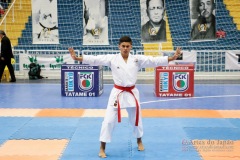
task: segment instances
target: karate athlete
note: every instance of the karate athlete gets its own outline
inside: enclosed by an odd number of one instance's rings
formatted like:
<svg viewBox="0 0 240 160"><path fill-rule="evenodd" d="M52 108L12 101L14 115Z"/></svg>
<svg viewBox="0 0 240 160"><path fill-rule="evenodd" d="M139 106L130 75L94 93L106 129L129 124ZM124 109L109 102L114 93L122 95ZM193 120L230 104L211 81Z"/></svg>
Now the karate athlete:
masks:
<svg viewBox="0 0 240 160"><path fill-rule="evenodd" d="M141 114L141 110L139 102L139 92L135 85L137 78L137 74L140 69L146 67L155 67L161 65L167 66L169 61L177 60L177 57L181 55L181 49L177 47L175 54L171 57L156 57L140 55L133 55L129 54L132 47L132 42L131 38L127 36L122 36L119 41L119 46L120 54L111 54L92 56L94 55L84 55L81 57L77 57L73 48L69 48L69 51L73 60L77 60L82 62L85 64L96 65L96 66L100 65L109 66L111 69L114 82L114 86L110 94L106 111L106 114L102 126L100 136L100 148L99 157L106 158L105 147L106 147L106 143L111 141L112 132L117 122L121 122L121 108L126 108L128 114L129 122L133 128L134 135L137 139L138 148L139 152L144 150L144 146L141 139L143 135L143 130Z"/></svg>

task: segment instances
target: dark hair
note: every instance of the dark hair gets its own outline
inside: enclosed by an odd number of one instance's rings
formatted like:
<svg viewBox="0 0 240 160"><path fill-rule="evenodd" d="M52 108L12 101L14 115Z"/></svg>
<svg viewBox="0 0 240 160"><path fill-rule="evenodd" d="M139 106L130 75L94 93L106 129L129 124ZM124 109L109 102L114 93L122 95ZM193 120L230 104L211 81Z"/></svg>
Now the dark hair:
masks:
<svg viewBox="0 0 240 160"><path fill-rule="evenodd" d="M4 31L2 30L0 30L0 34L4 35L5 36L6 35Z"/></svg>
<svg viewBox="0 0 240 160"><path fill-rule="evenodd" d="M132 39L128 36L124 36L120 38L119 41L119 45L124 42L130 42L128 43L132 44Z"/></svg>
<svg viewBox="0 0 240 160"><path fill-rule="evenodd" d="M146 9L148 9L149 5L149 4L151 0L146 0ZM162 1L163 7L165 6L164 1L166 0L159 0Z"/></svg>
<svg viewBox="0 0 240 160"><path fill-rule="evenodd" d="M197 0L197 5L196 9L198 13L200 13L200 9L199 8L201 4L200 0ZM213 7L213 11L215 8L215 0L211 0Z"/></svg>

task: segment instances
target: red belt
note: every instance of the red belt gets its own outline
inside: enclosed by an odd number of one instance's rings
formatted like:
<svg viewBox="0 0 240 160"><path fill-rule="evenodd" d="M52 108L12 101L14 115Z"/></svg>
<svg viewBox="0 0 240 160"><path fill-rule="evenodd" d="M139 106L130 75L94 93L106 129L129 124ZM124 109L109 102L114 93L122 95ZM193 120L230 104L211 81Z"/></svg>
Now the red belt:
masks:
<svg viewBox="0 0 240 160"><path fill-rule="evenodd" d="M125 91L131 93L133 96L135 100L136 104L136 119L135 126L138 126L139 118L139 105L137 100L133 92L132 93L132 89L136 88L135 87L135 85L130 87L125 87L119 86L115 84L114 83L114 87L122 91L117 95L118 114L118 122L121 122L121 110L119 100L119 94Z"/></svg>

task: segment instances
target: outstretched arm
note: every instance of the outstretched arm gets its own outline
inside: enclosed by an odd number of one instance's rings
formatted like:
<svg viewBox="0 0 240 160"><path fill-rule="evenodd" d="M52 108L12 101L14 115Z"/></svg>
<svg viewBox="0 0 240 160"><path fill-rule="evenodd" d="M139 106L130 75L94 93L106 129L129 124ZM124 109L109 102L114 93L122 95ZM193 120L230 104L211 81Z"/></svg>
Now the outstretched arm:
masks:
<svg viewBox="0 0 240 160"><path fill-rule="evenodd" d="M181 56L182 52L181 48L179 47L178 47L175 52L175 54L171 57L168 58L168 62L175 60L180 56Z"/></svg>
<svg viewBox="0 0 240 160"><path fill-rule="evenodd" d="M73 48L70 48L68 49L73 60L76 60L82 62L83 61L83 57L77 57L75 52Z"/></svg>

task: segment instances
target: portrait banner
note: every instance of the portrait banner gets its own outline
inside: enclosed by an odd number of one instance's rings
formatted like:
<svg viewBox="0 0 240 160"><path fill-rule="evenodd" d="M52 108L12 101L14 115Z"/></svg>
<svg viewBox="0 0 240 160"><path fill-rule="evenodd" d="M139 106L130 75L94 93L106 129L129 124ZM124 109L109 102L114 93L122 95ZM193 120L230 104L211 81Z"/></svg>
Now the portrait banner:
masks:
<svg viewBox="0 0 240 160"><path fill-rule="evenodd" d="M228 50L230 51L226 51L225 56L225 69L229 69L240 70L240 51L238 50Z"/></svg>
<svg viewBox="0 0 240 160"><path fill-rule="evenodd" d="M109 45L108 30L108 4L108 0L83 0L83 45Z"/></svg>
<svg viewBox="0 0 240 160"><path fill-rule="evenodd" d="M59 44L59 36L58 25L57 6L57 0L32 0L32 30L33 44Z"/></svg>
<svg viewBox="0 0 240 160"><path fill-rule="evenodd" d="M167 41L166 36L166 30L165 11L165 0L140 0L141 14L141 43L158 43L165 42Z"/></svg>
<svg viewBox="0 0 240 160"><path fill-rule="evenodd" d="M215 0L190 0L189 3L190 8L190 12L191 30L190 39L192 42L207 41L213 41L217 40L216 35L216 18L215 20L216 15Z"/></svg>

